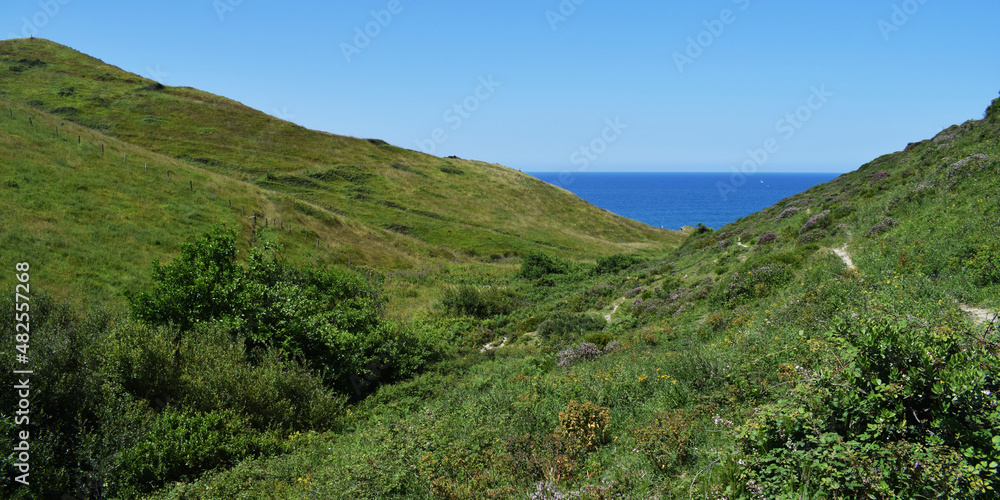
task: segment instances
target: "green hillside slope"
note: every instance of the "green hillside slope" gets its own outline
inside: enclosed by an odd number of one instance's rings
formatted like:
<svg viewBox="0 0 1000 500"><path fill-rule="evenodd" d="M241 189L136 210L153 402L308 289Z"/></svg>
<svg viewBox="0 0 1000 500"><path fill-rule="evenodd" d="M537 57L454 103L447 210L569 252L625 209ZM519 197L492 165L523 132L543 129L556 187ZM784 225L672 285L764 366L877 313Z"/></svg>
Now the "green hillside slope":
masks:
<svg viewBox="0 0 1000 500"><path fill-rule="evenodd" d="M538 246L569 257L593 256L677 241L676 233L655 229L590 206L572 195L519 172L495 164L434 157L374 140L365 140L309 130L256 111L231 100L189 88L163 86L42 38L0 41L0 98L27 105L144 149L303 202L366 225L370 231L389 230L405 237L412 251L375 259L363 245L350 244L362 264L398 266L427 259L461 257L486 258L517 254ZM272 214L290 220L292 215Z"/></svg>
<svg viewBox="0 0 1000 500"><path fill-rule="evenodd" d="M137 270L146 270L154 259L169 261L181 244L218 223L242 228L244 249L256 227L259 236L281 244L292 261L328 265L355 263L387 268L411 266L421 262L420 255L432 253L434 246L381 228L374 228L294 197L220 175L172 158L150 152L29 107L0 99L4 112L0 120L0 191L0 214L5 229L0 235L0 248L6 258L32 259L37 265L38 277L48 290L62 299L74 295L100 300L120 298L122 290L139 286Z"/></svg>

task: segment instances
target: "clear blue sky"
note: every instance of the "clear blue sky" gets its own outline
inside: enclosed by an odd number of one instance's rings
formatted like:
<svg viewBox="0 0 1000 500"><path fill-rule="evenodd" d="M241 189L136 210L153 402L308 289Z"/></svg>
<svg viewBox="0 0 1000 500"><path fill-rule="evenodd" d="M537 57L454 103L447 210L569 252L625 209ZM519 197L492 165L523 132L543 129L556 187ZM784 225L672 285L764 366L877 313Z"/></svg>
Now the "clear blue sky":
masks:
<svg viewBox="0 0 1000 500"><path fill-rule="evenodd" d="M772 149L758 171L846 171L966 119L978 119L1000 89L1000 3L995 0L747 0L671 1L545 0L522 2L371 0L344 2L233 0L175 0L168 2L115 2L96 0L5 0L0 8L0 37L32 35L51 39L167 85L191 86L222 95L310 128L365 138L381 138L403 147L499 163L527 171L727 170L750 159L747 150L760 149L771 139Z"/></svg>

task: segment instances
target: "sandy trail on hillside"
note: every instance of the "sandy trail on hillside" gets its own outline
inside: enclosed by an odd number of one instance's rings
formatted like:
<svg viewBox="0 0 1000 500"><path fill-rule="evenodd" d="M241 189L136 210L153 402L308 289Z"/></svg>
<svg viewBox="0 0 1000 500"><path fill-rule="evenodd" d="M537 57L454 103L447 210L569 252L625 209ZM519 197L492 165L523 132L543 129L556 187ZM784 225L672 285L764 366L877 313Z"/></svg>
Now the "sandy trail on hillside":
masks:
<svg viewBox="0 0 1000 500"><path fill-rule="evenodd" d="M986 309L973 307L961 303L960 307L963 311L970 314L974 316L977 324L981 324L989 322L992 318L991 318L995 313L990 311Z"/></svg>
<svg viewBox="0 0 1000 500"><path fill-rule="evenodd" d="M847 267L849 269L857 269L846 249L847 245L846 244L839 248L832 249L835 254L838 255Z"/></svg>
<svg viewBox="0 0 1000 500"><path fill-rule="evenodd" d="M617 310L620 306L628 298L622 297L613 302L613 307L610 313L606 314L604 317L609 324L611 321L611 317Z"/></svg>
<svg viewBox="0 0 1000 500"><path fill-rule="evenodd" d="M974 316L976 324L981 324L989 322L996 313L986 309L973 307L965 304L960 304L959 306L961 310ZM832 249L841 259L849 269L857 269L846 249L847 245L846 244L840 248Z"/></svg>

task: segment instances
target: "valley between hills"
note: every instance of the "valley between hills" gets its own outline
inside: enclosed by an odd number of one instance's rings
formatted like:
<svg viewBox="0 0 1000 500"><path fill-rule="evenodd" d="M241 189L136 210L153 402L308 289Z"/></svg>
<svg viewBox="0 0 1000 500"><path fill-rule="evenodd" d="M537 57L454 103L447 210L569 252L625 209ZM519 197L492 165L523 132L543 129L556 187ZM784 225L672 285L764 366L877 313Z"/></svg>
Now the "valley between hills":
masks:
<svg viewBox="0 0 1000 500"><path fill-rule="evenodd" d="M4 383L0 424L8 451L21 444L16 431L30 430L30 487L18 482L18 456L5 455L0 486L6 498L400 498L996 498L1000 480L1000 343L995 316L1000 305L1000 212L995 185L1000 171L1000 98L988 104L985 113L723 227L665 231L617 216L515 170L482 161L435 157L386 143L308 130L215 95L189 88L164 86L45 39L0 41L0 267L5 290L30 273L30 295L5 294L1 310L30 312L30 338L4 334L2 351L9 371L31 361L30 425L16 419L17 388ZM20 318L4 313L4 330L13 333Z"/></svg>

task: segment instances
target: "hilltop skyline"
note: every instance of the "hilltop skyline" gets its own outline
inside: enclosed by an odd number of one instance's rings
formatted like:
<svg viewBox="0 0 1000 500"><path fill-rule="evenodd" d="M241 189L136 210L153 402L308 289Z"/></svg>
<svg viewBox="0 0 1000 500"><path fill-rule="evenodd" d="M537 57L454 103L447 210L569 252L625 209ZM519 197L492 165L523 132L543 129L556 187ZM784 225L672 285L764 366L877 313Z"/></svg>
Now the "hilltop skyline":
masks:
<svg viewBox="0 0 1000 500"><path fill-rule="evenodd" d="M108 2L79 3L68 0L8 2L0 32L4 38L34 36L50 39L167 85L188 86L219 94L306 127L350 136L380 138L396 145L441 156L456 155L530 171L723 171L749 165L760 171L849 171L884 153L901 149L914 137L930 137L945 127L982 114L982 103L997 96L1000 68L996 52L1000 36L989 24L999 9L985 0L944 3L915 0L824 5L725 0L696 5L626 5L574 0L551 1L528 7L505 5L423 5L405 0L364 1L352 6L264 5L236 0L184 1L163 5L116 6Z"/></svg>

